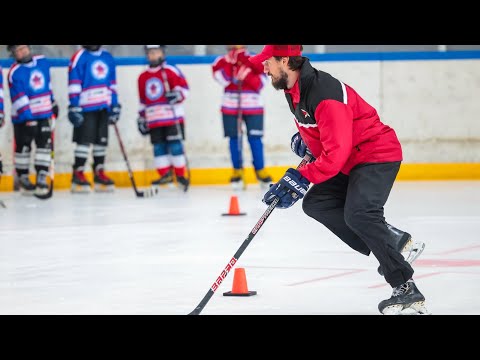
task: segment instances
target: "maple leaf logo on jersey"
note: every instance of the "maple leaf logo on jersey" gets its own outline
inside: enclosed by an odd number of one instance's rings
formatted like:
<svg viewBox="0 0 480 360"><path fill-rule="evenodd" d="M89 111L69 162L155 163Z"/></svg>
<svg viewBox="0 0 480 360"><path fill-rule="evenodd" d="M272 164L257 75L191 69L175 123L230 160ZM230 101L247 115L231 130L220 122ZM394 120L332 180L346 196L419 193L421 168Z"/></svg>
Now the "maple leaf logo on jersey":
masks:
<svg viewBox="0 0 480 360"><path fill-rule="evenodd" d="M307 111L306 111L302 109L301 110L305 118L310 117L310 116Z"/></svg>
<svg viewBox="0 0 480 360"><path fill-rule="evenodd" d="M31 88L36 91L43 90L45 86L45 78L42 72L38 71L39 70L34 70L30 75L29 83Z"/></svg>
<svg viewBox="0 0 480 360"><path fill-rule="evenodd" d="M91 68L91 72L94 78L98 80L102 80L106 78L109 72L109 68L107 64L100 60L97 60L92 63Z"/></svg>
<svg viewBox="0 0 480 360"><path fill-rule="evenodd" d="M157 78L151 78L146 81L145 86L145 91L147 98L151 100L152 101L154 101L158 99L162 96L164 92L164 88L162 82Z"/></svg>

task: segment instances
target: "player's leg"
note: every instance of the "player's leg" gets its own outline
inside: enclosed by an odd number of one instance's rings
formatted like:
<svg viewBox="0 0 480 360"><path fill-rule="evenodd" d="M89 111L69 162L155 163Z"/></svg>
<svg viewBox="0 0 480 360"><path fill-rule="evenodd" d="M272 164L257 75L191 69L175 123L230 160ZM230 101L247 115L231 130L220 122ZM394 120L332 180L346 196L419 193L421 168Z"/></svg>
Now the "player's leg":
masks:
<svg viewBox="0 0 480 360"><path fill-rule="evenodd" d="M268 187L272 181L272 179L265 169L263 137L264 133L264 115L262 114L260 115L244 115L244 117L247 129L247 135L250 148L252 154L253 164L255 171L256 177L262 186L263 187Z"/></svg>
<svg viewBox="0 0 480 360"><path fill-rule="evenodd" d="M19 124L14 124L14 135L16 144L15 159L15 169L18 179L21 192L25 195L33 195L36 186L30 182L29 175L31 154L32 148L32 144L37 128L37 121L31 121Z"/></svg>
<svg viewBox="0 0 480 360"><path fill-rule="evenodd" d="M36 188L35 193L39 195L43 195L47 194L49 190L49 186L47 182L52 159L51 154L52 147L51 138L51 128L49 118L38 121L35 137L36 149L34 160L34 164L36 172Z"/></svg>
<svg viewBox="0 0 480 360"><path fill-rule="evenodd" d="M107 110L103 109L94 113L96 125L95 130L95 140L93 144L93 163L94 181L95 191L100 192L110 192L114 191L114 181L105 174L105 161L109 135L109 123Z"/></svg>
<svg viewBox="0 0 480 360"><path fill-rule="evenodd" d="M184 124L180 124L177 126L172 126L166 127L166 131L167 145L170 162L172 164L177 182L177 183L183 190L189 186L189 180L186 176L186 159L182 141L184 138ZM177 132L180 130L180 133Z"/></svg>
<svg viewBox="0 0 480 360"><path fill-rule="evenodd" d="M90 154L91 143L93 145L95 138L94 138L96 131L95 129L96 125L95 116L94 112L83 112L84 120L82 125L73 129L73 142L76 144L74 152L74 160L71 191L74 193L89 193L91 190L91 184L85 176L85 166Z"/></svg>
<svg viewBox="0 0 480 360"><path fill-rule="evenodd" d="M242 147L239 145L237 117L236 115L231 115L223 114L223 120L224 136L229 138L229 150L233 171L230 182L234 190L239 190L244 188L245 182L245 176L243 166L243 156Z"/></svg>
<svg viewBox="0 0 480 360"><path fill-rule="evenodd" d="M302 205L304 212L309 216L321 223L345 243L350 247L358 252L367 256L370 254L370 250L357 234L352 231L345 221L344 208L348 183L348 176L340 173L336 176L320 184L313 185L307 193L303 200Z"/></svg>
<svg viewBox="0 0 480 360"><path fill-rule="evenodd" d="M405 260L392 241L392 233L387 224L384 217L384 206L388 198L400 167L400 161L390 163L364 164L353 169L350 174L345 205L345 220L347 224L368 246L381 265L386 281L393 287L393 293L391 298L380 303L379 307L380 313L389 313L391 309L398 313L404 310L419 310L425 299L413 282L412 278L414 271L410 264Z"/></svg>
<svg viewBox="0 0 480 360"><path fill-rule="evenodd" d="M173 185L173 178L172 165L168 154L167 139L167 134L166 127L157 127L150 130L150 136L151 142L153 146L154 160L154 164L158 174L159 174L160 178L151 182L152 186Z"/></svg>
<svg viewBox="0 0 480 360"><path fill-rule="evenodd" d="M399 229L387 223L387 228L390 230L391 234L390 240L396 250L400 252L404 257L408 263L412 264L422 253L425 247L425 243L417 239L413 239L409 233ZM378 268L378 273L383 276L384 274L380 265Z"/></svg>

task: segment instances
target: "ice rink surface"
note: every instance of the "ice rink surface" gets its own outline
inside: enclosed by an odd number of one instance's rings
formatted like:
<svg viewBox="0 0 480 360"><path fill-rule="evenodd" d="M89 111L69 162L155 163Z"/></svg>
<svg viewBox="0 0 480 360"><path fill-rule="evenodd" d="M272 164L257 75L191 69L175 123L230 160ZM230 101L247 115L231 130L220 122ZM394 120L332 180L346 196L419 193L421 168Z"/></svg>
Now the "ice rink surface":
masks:
<svg viewBox="0 0 480 360"><path fill-rule="evenodd" d="M43 201L13 193L0 193L8 209L0 208L0 314L123 314L186 315L196 307L267 208L261 201L263 190L252 184L246 191L234 192L227 186L192 186L187 194L175 189L162 189L158 196L148 199L136 198L132 189L119 189L113 194L72 194L66 191L57 191L51 200ZM259 293L251 297L226 297L222 294L232 289L234 269L229 274L203 310L202 315L378 315L378 302L391 296L391 288L377 272L378 263L373 256L367 257L354 252L325 228L303 213L301 203L289 209L275 209L236 264L235 268L245 267L248 288ZM386 221L426 242L426 249L414 265L416 285L426 298L426 304L431 314L480 314L480 182L397 182L385 207ZM226 217L232 195L238 195L240 209L246 216Z"/></svg>

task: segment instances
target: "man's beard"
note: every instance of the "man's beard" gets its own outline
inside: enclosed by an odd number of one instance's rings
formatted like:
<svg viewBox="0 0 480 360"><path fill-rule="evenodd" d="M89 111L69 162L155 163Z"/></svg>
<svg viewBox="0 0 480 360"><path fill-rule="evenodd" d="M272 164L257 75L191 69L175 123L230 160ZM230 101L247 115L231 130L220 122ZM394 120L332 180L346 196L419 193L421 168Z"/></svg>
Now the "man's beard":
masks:
<svg viewBox="0 0 480 360"><path fill-rule="evenodd" d="M287 90L288 88L288 74L282 70L281 71L280 76L278 79L274 79L272 76L272 86L277 90Z"/></svg>

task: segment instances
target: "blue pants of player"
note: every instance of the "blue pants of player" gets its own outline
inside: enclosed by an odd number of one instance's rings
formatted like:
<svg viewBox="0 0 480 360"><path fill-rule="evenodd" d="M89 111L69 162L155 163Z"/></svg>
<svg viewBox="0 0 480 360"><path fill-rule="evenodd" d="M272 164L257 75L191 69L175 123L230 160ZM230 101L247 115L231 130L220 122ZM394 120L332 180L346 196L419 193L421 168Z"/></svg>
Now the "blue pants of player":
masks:
<svg viewBox="0 0 480 360"><path fill-rule="evenodd" d="M247 130L247 137L251 151L255 170L260 170L264 168L264 154L262 138L263 137L264 117L263 115L243 115L243 122L245 123ZM242 137L239 140L238 129L237 115L228 115L224 114L223 119L224 133L225 137L229 137L229 146L232 164L234 169L243 169Z"/></svg>

